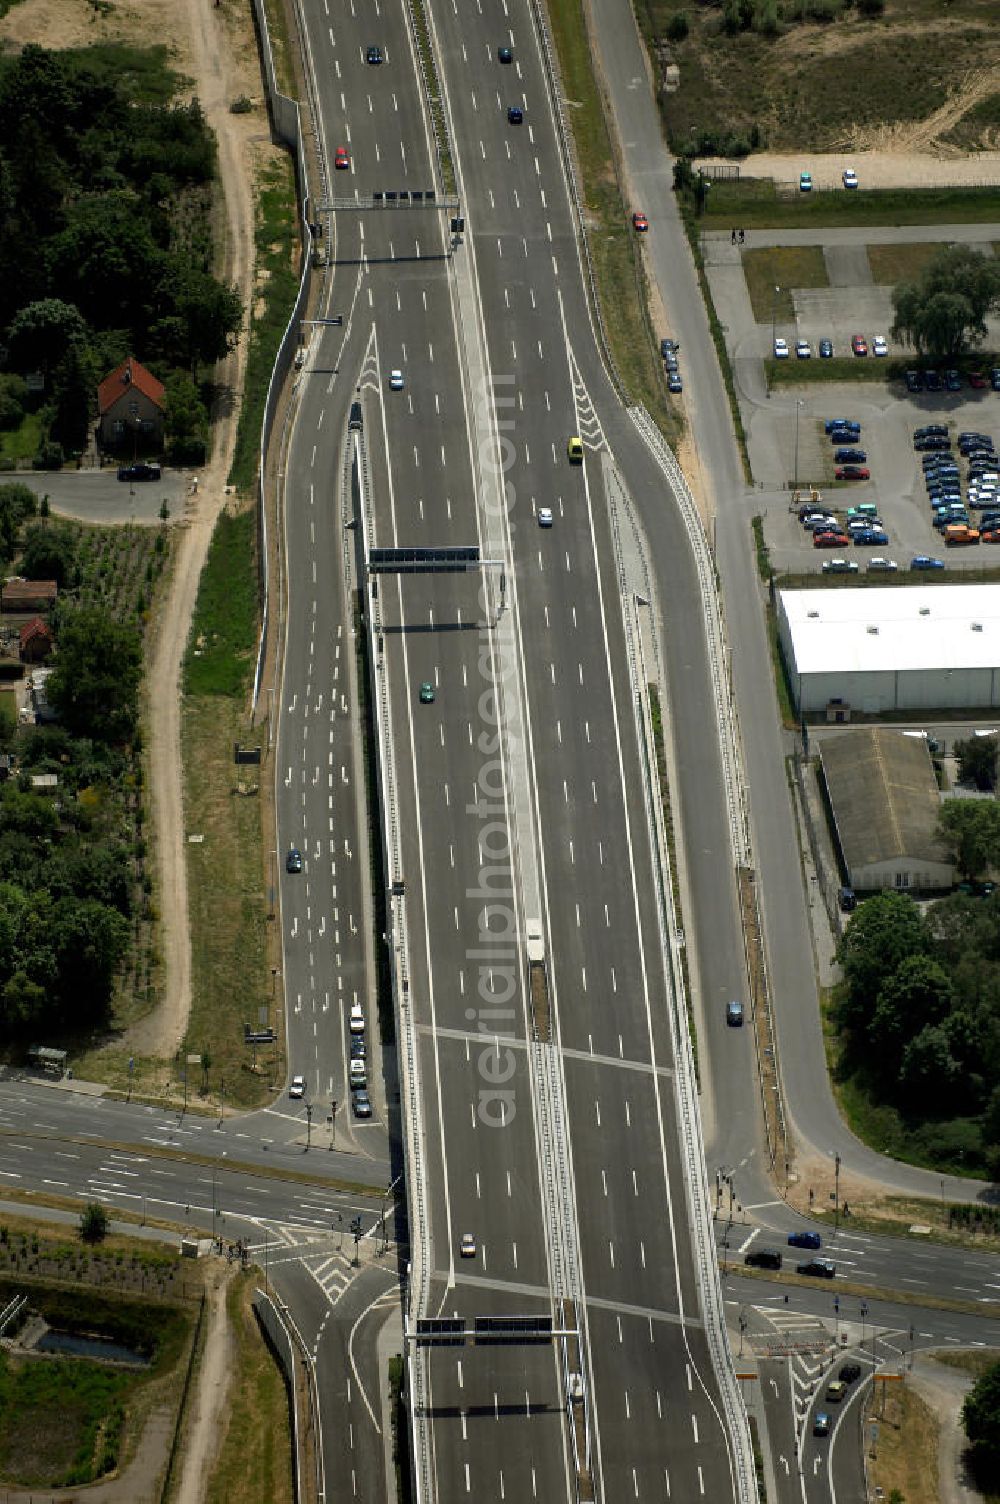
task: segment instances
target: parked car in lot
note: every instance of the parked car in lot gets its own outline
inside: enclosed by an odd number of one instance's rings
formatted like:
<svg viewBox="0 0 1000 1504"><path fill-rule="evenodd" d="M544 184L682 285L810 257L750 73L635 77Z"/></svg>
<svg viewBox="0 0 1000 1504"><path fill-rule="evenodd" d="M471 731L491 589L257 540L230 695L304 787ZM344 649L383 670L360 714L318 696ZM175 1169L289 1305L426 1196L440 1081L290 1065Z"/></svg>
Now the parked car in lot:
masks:
<svg viewBox="0 0 1000 1504"><path fill-rule="evenodd" d="M914 450L918 452L944 452L950 450L951 446L947 437L933 435L914 439Z"/></svg>
<svg viewBox="0 0 1000 1504"><path fill-rule="evenodd" d="M822 573L858 573L859 565L854 561L839 557L822 562Z"/></svg>
<svg viewBox="0 0 1000 1504"><path fill-rule="evenodd" d="M678 372L674 371L669 373L667 379L668 391L673 394L681 393L683 389L683 383L682 378Z"/></svg>
<svg viewBox="0 0 1000 1504"><path fill-rule="evenodd" d="M868 342L864 335L857 334L852 337L852 348L853 354L857 357L866 357L868 354Z"/></svg>
<svg viewBox="0 0 1000 1504"><path fill-rule="evenodd" d="M838 464L864 464L867 460L866 450L854 448L837 448L834 454L834 461Z"/></svg>
<svg viewBox="0 0 1000 1504"><path fill-rule="evenodd" d="M838 466L835 471L835 479L843 481L854 481L861 480L866 481L870 479L870 470L865 466L849 464L848 465Z"/></svg>
<svg viewBox="0 0 1000 1504"><path fill-rule="evenodd" d="M886 337L879 335L873 337L872 352L875 357L886 357L888 354L888 346Z"/></svg>
<svg viewBox="0 0 1000 1504"><path fill-rule="evenodd" d="M795 352L798 359L809 359L812 355L812 349L808 340L801 339L796 342Z"/></svg>
<svg viewBox="0 0 1000 1504"><path fill-rule="evenodd" d="M834 527L839 527L838 518L833 514L817 510L810 510L802 519L802 524L809 532L823 526Z"/></svg>
<svg viewBox="0 0 1000 1504"><path fill-rule="evenodd" d="M909 567L911 571L939 571L945 568L944 562L932 556L918 555L911 559Z"/></svg>
<svg viewBox="0 0 1000 1504"><path fill-rule="evenodd" d="M890 542L887 534L883 528L871 528L854 534L853 541L856 546L885 546Z"/></svg>
<svg viewBox="0 0 1000 1504"><path fill-rule="evenodd" d="M842 180L844 188L850 190L856 190L858 187L858 178L856 173L853 169L847 168L842 172Z"/></svg>
<svg viewBox="0 0 1000 1504"><path fill-rule="evenodd" d="M930 423L914 429L913 435L914 439L929 437L947 437L949 431L947 425L935 423Z"/></svg>
<svg viewBox="0 0 1000 1504"><path fill-rule="evenodd" d="M866 568L868 572L896 572L898 569L898 564L890 558L882 556L875 556L867 561Z"/></svg>
<svg viewBox="0 0 1000 1504"><path fill-rule="evenodd" d="M996 525L981 529L981 542L986 543L995 544L1000 542L1000 520Z"/></svg>
<svg viewBox="0 0 1000 1504"><path fill-rule="evenodd" d="M857 518L866 519L873 523L877 522L878 514L878 507L872 502L863 502L849 508L846 515L849 520Z"/></svg>
<svg viewBox="0 0 1000 1504"><path fill-rule="evenodd" d="M986 389L988 385L988 381L984 372L979 371L969 372L969 387L975 390L982 390Z"/></svg>
<svg viewBox="0 0 1000 1504"><path fill-rule="evenodd" d="M806 171L800 172L799 185L800 192L811 192L813 185L811 174Z"/></svg>
<svg viewBox="0 0 1000 1504"><path fill-rule="evenodd" d="M924 381L923 374L918 370L907 370L904 377L907 390L912 393L920 393L924 388Z"/></svg>
<svg viewBox="0 0 1000 1504"><path fill-rule="evenodd" d="M788 359L789 351L788 341L782 337L775 337L773 345L773 350L774 358L779 359Z"/></svg>
<svg viewBox="0 0 1000 1504"><path fill-rule="evenodd" d="M818 346L818 353L821 358L828 359L833 357L834 353L834 347L830 339L824 338L819 341Z"/></svg>
<svg viewBox="0 0 1000 1504"><path fill-rule="evenodd" d="M826 434L831 435L836 431L850 431L857 435L861 434L861 425L859 421L847 418L834 418L825 421L824 430Z"/></svg>
<svg viewBox="0 0 1000 1504"><path fill-rule="evenodd" d="M995 367L990 369L989 375L990 385L993 391L1000 392L1000 367Z"/></svg>
<svg viewBox="0 0 1000 1504"><path fill-rule="evenodd" d="M939 392L942 388L942 379L938 371L930 369L925 372L924 379L926 390L929 392Z"/></svg>
<svg viewBox="0 0 1000 1504"><path fill-rule="evenodd" d="M944 540L947 546L979 545L980 539L979 530L964 522L947 525L944 531Z"/></svg>
<svg viewBox="0 0 1000 1504"><path fill-rule="evenodd" d="M837 548L849 546L850 538L842 532L830 530L830 531L814 533L813 544L815 548Z"/></svg>
<svg viewBox="0 0 1000 1504"><path fill-rule="evenodd" d="M963 386L961 374L955 369L946 370L945 377L945 381L948 392L957 392L961 390Z"/></svg>

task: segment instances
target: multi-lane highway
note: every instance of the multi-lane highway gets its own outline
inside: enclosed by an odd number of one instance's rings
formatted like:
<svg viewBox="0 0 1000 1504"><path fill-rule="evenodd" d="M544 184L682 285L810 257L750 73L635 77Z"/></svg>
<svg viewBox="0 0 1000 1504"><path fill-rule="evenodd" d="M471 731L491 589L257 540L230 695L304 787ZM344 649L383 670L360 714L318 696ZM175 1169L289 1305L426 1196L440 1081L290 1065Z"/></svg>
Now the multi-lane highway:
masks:
<svg viewBox="0 0 1000 1504"><path fill-rule="evenodd" d="M556 131L529 9L496 4L494 14L448 11L434 17L468 238L447 263L445 229L425 210L342 210L336 216L334 294L347 329L310 350L286 487L289 607L303 615L299 649L287 655L283 707L316 707L324 676L295 691L337 620L331 578L343 565L339 542L314 511L321 492L336 528L343 486L337 455L351 396L364 406L363 492L370 539L381 546L477 543L503 570L484 575L409 576L379 582L380 665L390 692L391 796L398 813L406 903L408 993L419 1033L420 1133L428 1164L429 1280L422 1314L548 1314L579 1328L592 1469L600 1497L735 1496L743 1441L725 1412L702 1323L711 1270L697 1270L688 1230L702 1190L688 1184L695 1120L679 1119L671 1003L623 623L604 433L611 424L626 486L662 490L663 479L623 418L594 347ZM427 1352L433 1474L440 1497L475 1489L494 1497L571 1497L575 1484L558 1347L475 1347ZM308 30L328 163L344 144L352 157L333 185L339 197L428 184L432 176L406 35L398 18L316 17ZM294 995L292 947L334 899L314 900L313 873L337 829L337 791L315 746L299 754L305 709L277 758L288 773L292 841L308 853L309 888L284 915L287 993ZM327 1020L309 970L304 1045L315 1053L319 1091L332 1090L322 1058L343 1032L346 991ZM525 922L540 920L552 1021L542 1028L525 995ZM584 439L586 464L569 464L567 440ZM500 471L506 492L499 516L490 508ZM459 1255L464 1233L476 1238L475 1257ZM365 62L371 44L382 47L383 64Z"/></svg>

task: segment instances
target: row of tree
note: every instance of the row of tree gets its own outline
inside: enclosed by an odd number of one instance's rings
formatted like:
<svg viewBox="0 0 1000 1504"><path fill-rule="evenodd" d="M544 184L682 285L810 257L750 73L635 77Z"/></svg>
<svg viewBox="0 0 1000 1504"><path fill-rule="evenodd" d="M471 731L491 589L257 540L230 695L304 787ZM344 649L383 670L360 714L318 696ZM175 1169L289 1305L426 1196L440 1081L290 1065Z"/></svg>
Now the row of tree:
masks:
<svg viewBox="0 0 1000 1504"><path fill-rule="evenodd" d="M182 106L132 97L131 76L114 49L91 48L53 53L33 45L0 60L0 324L7 350L8 374L18 378L40 370L45 379L44 407L50 458L83 447L94 411L97 381L131 352L159 373L168 388L168 421L178 443L204 440L205 414L197 384L200 370L226 355L241 328L242 308L237 292L213 276L210 213L216 146L197 101ZM0 424L17 424L33 400L24 385L8 379L0 392Z"/></svg>

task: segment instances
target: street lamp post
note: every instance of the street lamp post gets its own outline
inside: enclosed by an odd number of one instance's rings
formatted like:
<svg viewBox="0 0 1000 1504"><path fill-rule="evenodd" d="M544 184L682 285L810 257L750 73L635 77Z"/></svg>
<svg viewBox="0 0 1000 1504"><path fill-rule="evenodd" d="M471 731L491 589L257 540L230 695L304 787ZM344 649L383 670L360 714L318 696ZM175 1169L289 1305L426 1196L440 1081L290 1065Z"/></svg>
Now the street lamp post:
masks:
<svg viewBox="0 0 1000 1504"><path fill-rule="evenodd" d="M308 1151L311 1145L311 1128L313 1108L311 1103L306 1103L307 1129L307 1141L306 1150Z"/></svg>
<svg viewBox="0 0 1000 1504"><path fill-rule="evenodd" d="M835 1155L835 1236L839 1229L839 1178L841 1162L841 1157L838 1151Z"/></svg>
<svg viewBox="0 0 1000 1504"><path fill-rule="evenodd" d="M799 481L799 423L800 415L803 404L802 399L796 399L795 429L794 464L793 487L793 492L797 494Z"/></svg>
<svg viewBox="0 0 1000 1504"><path fill-rule="evenodd" d="M781 290L779 285L775 285L772 301L772 355L774 348L774 343L776 335L776 312L777 300Z"/></svg>

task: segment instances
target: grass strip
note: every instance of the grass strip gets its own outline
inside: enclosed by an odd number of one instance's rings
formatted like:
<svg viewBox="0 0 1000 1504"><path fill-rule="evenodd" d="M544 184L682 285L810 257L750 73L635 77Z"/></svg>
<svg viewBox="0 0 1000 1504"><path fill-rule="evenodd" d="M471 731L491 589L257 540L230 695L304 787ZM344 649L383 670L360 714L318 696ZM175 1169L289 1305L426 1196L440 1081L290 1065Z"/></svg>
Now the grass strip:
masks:
<svg viewBox="0 0 1000 1504"><path fill-rule="evenodd" d="M938 1504L943 1495L939 1492L938 1461L940 1422L937 1413L908 1383L876 1384L868 1391L864 1428L868 1438L867 1481L874 1490L873 1498L902 1501L906 1504Z"/></svg>
<svg viewBox="0 0 1000 1504"><path fill-rule="evenodd" d="M696 215L691 195L686 192L678 192L678 204L696 268L699 284L712 338L729 403L731 420L741 459L745 478L749 482L753 480L748 454L746 437L724 330L716 312L705 267L700 238L704 219Z"/></svg>
<svg viewBox="0 0 1000 1504"><path fill-rule="evenodd" d="M454 167L445 113L423 0L407 0L413 21L426 98L431 115L442 181L446 194L456 194L457 188Z"/></svg>
<svg viewBox="0 0 1000 1504"><path fill-rule="evenodd" d="M392 1458L395 1475L395 1504L413 1504L413 1483L410 1466L410 1454L408 1442L408 1405L405 1389L405 1366L403 1356L397 1355L389 1360L388 1371L392 1433Z"/></svg>
<svg viewBox="0 0 1000 1504"><path fill-rule="evenodd" d="M255 296L249 324L249 343L244 380L244 390L229 482L244 494L254 486L259 466L261 426L274 363L297 296L299 281L297 255L299 218L293 167L290 158L283 156L260 168L255 209Z"/></svg>
<svg viewBox="0 0 1000 1504"><path fill-rule="evenodd" d="M754 539L756 562L759 576L764 583L768 583L772 575L770 560L764 533L764 520L762 515L757 514L750 520Z"/></svg>
<svg viewBox="0 0 1000 1504"><path fill-rule="evenodd" d="M670 863L670 876L674 908L677 914L683 914L676 861L676 845L671 806L662 712L658 689L655 684L649 683L647 689L654 740L658 782ZM700 1079L697 1029L691 1002L691 991L686 949L682 949L680 957L685 994L689 1033L695 1070L696 1084L700 1087Z"/></svg>
<svg viewBox="0 0 1000 1504"><path fill-rule="evenodd" d="M294 1493L292 1474L292 1444L288 1395L282 1371L268 1349L253 1311L252 1300L259 1281L256 1271L238 1274L227 1292L227 1316L232 1348L221 1442L204 1494L205 1504L225 1504L232 1500L266 1499L269 1504L292 1504Z"/></svg>
<svg viewBox="0 0 1000 1504"><path fill-rule="evenodd" d="M281 1071L281 1030L267 976L266 939L268 912L263 891L264 853L259 794L260 768L234 766L233 745L254 738L245 711L257 637L256 518L253 510L222 514L217 522L201 581L183 673L182 748L185 771L185 822L188 835L200 838L186 847L192 956L192 1009L182 1054L199 1053L204 1067L187 1089L207 1094L210 1076L225 1083L225 1100L237 1107L260 1105ZM259 1050L267 1069L252 1070L253 1060L243 1041L244 1022L256 1028L263 1008L278 1036L278 1045Z"/></svg>
<svg viewBox="0 0 1000 1504"><path fill-rule="evenodd" d="M867 248L868 259L873 281L877 285L893 285L917 280L930 262L946 248L942 242L923 242L917 243L883 244L869 244Z"/></svg>
<svg viewBox="0 0 1000 1504"><path fill-rule="evenodd" d="M763 324L773 320L787 323L795 318L792 289L829 287L829 279L822 246L771 246L744 251L741 260L747 289L756 323Z"/></svg>
<svg viewBox="0 0 1000 1504"><path fill-rule="evenodd" d="M821 226L870 226L882 229L888 226L923 224L995 223L1000 217L1000 191L995 187L971 188L930 188L818 192L793 196L779 195L773 180L741 178L712 181L706 212L701 221L704 229L729 231L734 224L746 228L807 228Z"/></svg>

